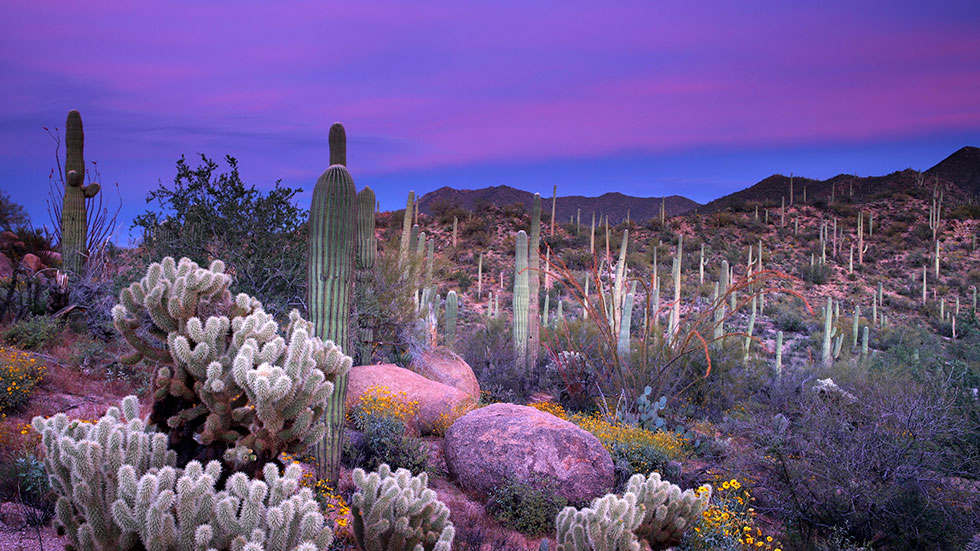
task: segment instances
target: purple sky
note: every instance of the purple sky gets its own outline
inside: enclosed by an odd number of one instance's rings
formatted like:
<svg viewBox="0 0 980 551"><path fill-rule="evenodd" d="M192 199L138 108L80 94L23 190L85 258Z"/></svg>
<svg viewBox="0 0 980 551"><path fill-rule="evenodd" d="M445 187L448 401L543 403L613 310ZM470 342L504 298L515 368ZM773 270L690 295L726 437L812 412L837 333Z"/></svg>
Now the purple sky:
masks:
<svg viewBox="0 0 980 551"><path fill-rule="evenodd" d="M98 160L104 184L119 183L124 203L121 225L125 234L132 216L144 210L147 191L172 180L179 155L237 156L244 181L266 190L277 180L305 190L298 202L307 208L313 183L327 165L326 132L332 121L343 121L349 134L348 163L357 185L374 187L385 209L401 208L409 188L421 193L446 185L460 188L507 184L549 195L555 182L561 194L597 195L609 190L645 196L680 194L702 202L745 187L775 172L826 178L841 172L876 175L910 167L924 170L963 145L980 145L980 6L973 2L665 2L454 2L115 1L4 2L0 24L0 186L27 207L35 224L47 223L44 198L55 145L41 127L63 127L68 109L80 109L86 130L86 160Z"/></svg>

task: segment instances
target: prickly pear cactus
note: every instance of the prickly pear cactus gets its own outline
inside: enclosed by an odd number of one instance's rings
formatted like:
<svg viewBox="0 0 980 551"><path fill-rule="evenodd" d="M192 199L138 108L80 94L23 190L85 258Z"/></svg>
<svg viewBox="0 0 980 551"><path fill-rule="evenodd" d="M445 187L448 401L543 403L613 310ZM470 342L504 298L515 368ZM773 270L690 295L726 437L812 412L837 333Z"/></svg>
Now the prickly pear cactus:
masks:
<svg viewBox="0 0 980 551"><path fill-rule="evenodd" d="M427 488L427 476L424 472L414 477L405 469L399 469L393 473L387 464L382 464L377 471L369 474L359 468L353 470L353 479L358 488L351 501L354 534L359 548L364 551L450 551L455 532L454 526L449 520L449 508L437 499L434 491Z"/></svg>
<svg viewBox="0 0 980 551"><path fill-rule="evenodd" d="M71 110L68 115L66 123L66 156L64 180L65 184L65 193L63 198L61 228L61 244L64 269L69 272L80 273L88 254L87 245L87 224L85 200L94 196L101 190L98 183L85 184L85 167L83 155L84 136L80 114L77 110Z"/></svg>
<svg viewBox="0 0 980 551"><path fill-rule="evenodd" d="M348 372L352 361L337 346L314 335L312 323L302 319L297 311L291 312L285 334L257 300L243 293L233 298L228 290L231 280L220 261L214 261L208 270L185 258L178 263L169 257L150 266L145 277L124 289L112 314L115 326L136 351L126 360L133 362L143 359L158 367L151 422L168 430L170 446L178 453L178 466L193 460L221 459L228 471L244 471L260 477L263 464L277 459L281 453L301 454L325 434L324 403L334 387L334 380Z"/></svg>

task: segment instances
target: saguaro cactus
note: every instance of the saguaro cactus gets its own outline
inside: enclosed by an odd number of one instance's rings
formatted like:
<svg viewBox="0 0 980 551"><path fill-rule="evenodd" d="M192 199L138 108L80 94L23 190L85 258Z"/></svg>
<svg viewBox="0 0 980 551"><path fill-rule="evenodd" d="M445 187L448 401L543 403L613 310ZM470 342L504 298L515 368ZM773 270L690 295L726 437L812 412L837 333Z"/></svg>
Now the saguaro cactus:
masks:
<svg viewBox="0 0 980 551"><path fill-rule="evenodd" d="M355 185L345 165L346 138L342 124L336 123L330 127L329 138L331 166L318 178L314 189L309 218L308 291L309 314L318 337L332 341L346 352L351 350L349 331L351 302L353 291L353 272L356 228ZM347 375L337 377L333 391L327 402L327 434L315 447L314 454L318 463L318 477L333 481L338 480L344 421L344 402L347 391Z"/></svg>
<svg viewBox="0 0 980 551"><path fill-rule="evenodd" d="M540 346L540 319L539 302L540 274L540 260L539 256L540 242L541 196L536 193L533 198L533 204L529 239L528 262L529 307L528 312L529 321L528 364L528 369L532 371L536 368Z"/></svg>
<svg viewBox="0 0 980 551"><path fill-rule="evenodd" d="M357 220L356 281L356 293L358 308L358 339L360 351L360 360L362 364L370 363L372 354L376 319L374 312L379 307L371 289L372 273L377 257L377 241L375 235L375 213L374 209L376 198L374 192L368 186L357 193Z"/></svg>
<svg viewBox="0 0 980 551"><path fill-rule="evenodd" d="M446 297L445 328L445 346L452 348L454 345L456 337L458 306L458 297L456 291L449 291Z"/></svg>
<svg viewBox="0 0 980 551"><path fill-rule="evenodd" d="M516 246L514 287L513 296L513 314L512 331L515 350L516 366L519 374L523 375L527 369L527 352L529 336L528 327L529 291L528 268L528 234L522 230L517 233Z"/></svg>
<svg viewBox="0 0 980 551"><path fill-rule="evenodd" d="M399 252L399 264L400 269L407 262L411 248L412 236L412 219L413 207L415 200L415 195L413 190L408 192L406 207L404 212L402 233Z"/></svg>
<svg viewBox="0 0 980 551"><path fill-rule="evenodd" d="M66 156L64 180L65 190L63 199L61 227L61 242L63 265L66 271L80 273L88 254L87 245L87 224L85 200L94 196L101 190L98 183L84 184L85 168L83 156L84 136L80 113L76 110L71 110L68 115L66 123Z"/></svg>

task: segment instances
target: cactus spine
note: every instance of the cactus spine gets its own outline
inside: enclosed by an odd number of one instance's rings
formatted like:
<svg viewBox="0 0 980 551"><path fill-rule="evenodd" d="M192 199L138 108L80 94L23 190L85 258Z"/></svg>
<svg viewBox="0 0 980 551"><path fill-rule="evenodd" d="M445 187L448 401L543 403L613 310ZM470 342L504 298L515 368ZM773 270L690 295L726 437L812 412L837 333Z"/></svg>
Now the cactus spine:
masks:
<svg viewBox="0 0 980 551"><path fill-rule="evenodd" d="M540 277L540 231L541 209L541 196L535 192L533 199L533 204L530 229L528 260L528 280L529 292L528 325L529 337L528 344L529 348L527 361L529 373L533 373L537 365L540 346L540 322L539 299Z"/></svg>
<svg viewBox="0 0 980 551"><path fill-rule="evenodd" d="M330 127L329 138L331 166L320 176L315 185L309 218L308 297L309 312L318 338L332 341L344 351L350 351L349 323L353 284L352 270L355 256L356 212L354 183L345 165L346 139L344 127L339 122ZM344 421L344 403L347 391L347 373L337 377L332 394L326 404L327 434L316 446L314 454L317 460L318 478L337 482L339 473Z"/></svg>
<svg viewBox="0 0 980 551"><path fill-rule="evenodd" d="M375 299L373 304L368 304L369 297L373 297L371 286L373 278L372 273L377 257L377 241L375 235L375 213L374 208L376 200L374 192L368 187L364 187L357 195L357 213L358 225L357 230L356 273L357 284L355 289L358 302L358 321L359 329L358 340L360 344L360 364L367 364L371 362L374 339L374 328L376 324L376 318L373 314L374 309L379 307Z"/></svg>
<svg viewBox="0 0 980 551"><path fill-rule="evenodd" d="M520 375L525 374L527 369L527 358L529 333L528 328L529 291L528 262L528 234L522 230L517 233L516 243L514 289L513 294L513 316L512 329L517 371Z"/></svg>
<svg viewBox="0 0 980 551"><path fill-rule="evenodd" d="M98 183L85 184L85 166L83 156L84 136L80 114L77 110L71 110L68 115L66 123L66 156L64 181L65 186L62 209L61 230L61 244L64 269L69 272L80 273L88 255L87 244L87 224L85 200L94 196L101 190Z"/></svg>

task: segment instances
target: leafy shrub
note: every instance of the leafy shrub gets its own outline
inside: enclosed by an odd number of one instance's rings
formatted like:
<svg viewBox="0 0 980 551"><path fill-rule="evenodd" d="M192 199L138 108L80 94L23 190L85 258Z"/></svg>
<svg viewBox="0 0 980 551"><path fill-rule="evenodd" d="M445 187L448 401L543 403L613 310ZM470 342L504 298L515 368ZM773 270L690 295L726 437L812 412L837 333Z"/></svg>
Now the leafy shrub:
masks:
<svg viewBox="0 0 980 551"><path fill-rule="evenodd" d="M0 411L12 410L27 403L38 384L42 381L46 368L37 364L37 360L31 355L8 348L0 348Z"/></svg>
<svg viewBox="0 0 980 551"><path fill-rule="evenodd" d="M668 473L669 458L660 449L654 446L647 446L621 442L610 442L606 447L609 452L613 461L615 478L615 488L620 491L634 474L647 475L654 471L663 474L665 479L676 480L676 473Z"/></svg>
<svg viewBox="0 0 980 551"><path fill-rule="evenodd" d="M503 523L526 535L536 535L553 529L555 517L567 504L567 499L556 495L554 483L545 481L539 488L511 479L491 490L487 507L490 514Z"/></svg>
<svg viewBox="0 0 980 551"><path fill-rule="evenodd" d="M16 459L13 463L13 478L17 487L17 498L26 506L25 514L28 525L33 526L44 526L54 517L55 505L52 496L47 473L42 460L30 453Z"/></svg>
<svg viewBox="0 0 980 551"><path fill-rule="evenodd" d="M3 335L4 341L10 345L29 350L38 350L46 346L62 329L61 321L50 316L41 315L26 319L13 324Z"/></svg>
<svg viewBox="0 0 980 551"><path fill-rule="evenodd" d="M202 154L200 166L192 169L183 156L177 162L173 186L161 185L147 195L147 202L156 201L159 211L147 211L135 218L133 226L143 231L142 247L148 259L187 257L205 266L211 258L220 258L227 263L229 273L234 273L239 290L260 299L267 311L283 319L290 309L304 305L306 290L307 212L294 205L295 195L303 190L281 186L279 182L266 195L241 181L236 158L225 156L230 172L218 174L219 165Z"/></svg>

